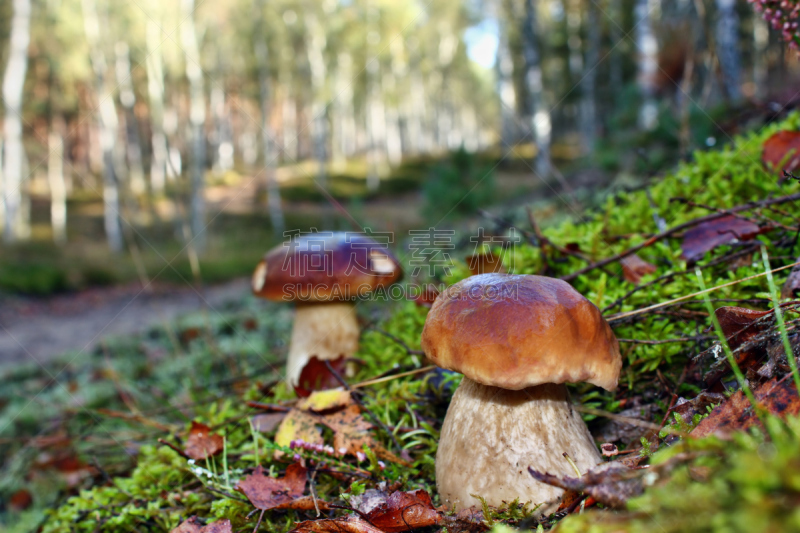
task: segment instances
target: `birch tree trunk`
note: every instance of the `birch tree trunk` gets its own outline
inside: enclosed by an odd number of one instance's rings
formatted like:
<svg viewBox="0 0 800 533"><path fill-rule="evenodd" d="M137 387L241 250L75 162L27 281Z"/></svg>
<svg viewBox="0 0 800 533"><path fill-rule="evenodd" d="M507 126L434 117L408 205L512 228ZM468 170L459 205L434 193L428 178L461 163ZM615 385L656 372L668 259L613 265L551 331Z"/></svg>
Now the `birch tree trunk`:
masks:
<svg viewBox="0 0 800 533"><path fill-rule="evenodd" d="M355 139L356 135L355 114L352 66L352 56L347 52L340 52L338 56L337 63L335 105L336 112L334 129L336 140L334 144L333 161L334 166L343 169L347 161L355 151Z"/></svg>
<svg viewBox="0 0 800 533"><path fill-rule="evenodd" d="M82 0L86 38L89 45L91 62L95 77L95 84L99 110L99 130L103 172L104 226L109 247L112 252L120 252L123 246L123 242L119 217L120 209L118 181L115 171L115 162L114 158L118 121L113 97L107 83L107 69L105 57L101 47L99 22L97 14L97 6L94 0Z"/></svg>
<svg viewBox="0 0 800 533"><path fill-rule="evenodd" d="M48 177L51 199L51 224L54 242L59 245L64 245L67 241L66 229L67 223L67 208L66 204L67 190L64 174L64 150L63 133L64 127L63 120L59 117L54 119L48 138Z"/></svg>
<svg viewBox="0 0 800 533"><path fill-rule="evenodd" d="M599 9L596 3L590 0L585 13L586 18L587 39L585 67L581 81L580 126L584 148L591 155L594 151L598 125L597 120L597 108L596 104L597 84L597 72L601 42Z"/></svg>
<svg viewBox="0 0 800 533"><path fill-rule="evenodd" d="M636 0L635 9L635 35L637 52L638 76L639 85L642 96L642 104L640 108L638 120L640 128L649 131L656 127L658 120L658 112L655 97L655 83L658 72L658 43L653 31L650 4L658 0Z"/></svg>
<svg viewBox="0 0 800 533"><path fill-rule="evenodd" d="M126 156L130 191L136 196L146 193L146 187L142 162L142 152L138 120L134 111L136 99L131 80L131 69L128 43L121 41L115 45L116 59L116 76L119 89L119 96L120 102L125 112Z"/></svg>
<svg viewBox="0 0 800 533"><path fill-rule="evenodd" d="M525 14L522 31L523 51L525 63L525 85L528 95L528 115L532 132L537 148L537 155L535 161L535 172L542 178L548 178L551 172L550 153L550 146L551 124L550 113L544 102L543 76L537 38L537 27L534 0L525 0Z"/></svg>
<svg viewBox="0 0 800 533"><path fill-rule="evenodd" d="M3 189L5 218L4 235L5 242L13 242L23 237L25 223L22 219L23 210L21 209L23 180L24 148L22 141L22 97L28 62L28 49L30 38L31 0L13 0L13 12L11 27L9 57L3 80L2 94L5 107L3 127L4 139L4 148Z"/></svg>
<svg viewBox="0 0 800 533"><path fill-rule="evenodd" d="M150 119L151 139L150 182L151 191L155 196L163 193L167 176L166 169L168 156L166 138L164 130L164 76L160 46L160 39L161 31L157 23L152 20L148 20L146 28L146 37L148 54L146 64L148 83L149 111Z"/></svg>
<svg viewBox="0 0 800 533"><path fill-rule="evenodd" d="M759 100L764 99L766 95L768 70L768 61L767 52L769 41L769 29L768 24L760 15L753 17L753 37L754 43L753 66L753 80L755 88L754 97Z"/></svg>
<svg viewBox="0 0 800 533"><path fill-rule="evenodd" d="M724 90L729 99L735 101L741 99L741 59L739 49L739 39L738 35L739 25L739 18L736 12L736 0L716 0L717 10L716 35L716 49L719 62Z"/></svg>
<svg viewBox="0 0 800 533"><path fill-rule="evenodd" d="M500 100L501 122L501 146L504 156L508 156L519 139L519 132L517 124L517 102L513 76L513 61L509 44L507 28L501 22L499 39L495 64L497 80L497 92ZM503 16L498 16L498 20L502 20Z"/></svg>
<svg viewBox="0 0 800 533"><path fill-rule="evenodd" d="M182 4L184 20L181 27L181 40L185 54L186 75L189 82L190 96L190 110L189 117L191 132L192 159L190 169L190 225L193 241L198 250L204 250L206 240L205 225L204 175L206 166L206 145L205 132L206 110L203 74L194 20L195 0L182 0Z"/></svg>
<svg viewBox="0 0 800 533"><path fill-rule="evenodd" d="M326 45L326 37L323 28L319 23L315 14L307 11L305 17L307 36L306 46L311 77L312 97L311 116L313 136L313 152L318 164L318 182L323 188L327 188L327 171L326 167L327 155L327 127L326 108L324 96L326 73L325 61L323 56Z"/></svg>
<svg viewBox="0 0 800 533"><path fill-rule="evenodd" d="M276 179L276 154L274 136L270 123L271 111L271 93L269 69L269 51L266 39L262 32L256 30L255 55L258 66L258 71L260 91L262 153L263 157L263 171L265 175L265 186L267 194L267 201L270 219L274 235L278 237L283 235L285 225L279 188ZM255 20L258 20L258 27L263 27L263 11L265 7L265 0L259 0L255 5L257 11Z"/></svg>
<svg viewBox="0 0 800 533"><path fill-rule="evenodd" d="M609 84L610 94L613 98L612 103L616 103L618 96L622 90L623 86L623 54L619 46L623 38L622 17L622 0L610 0L609 7L609 16L610 20L609 24L611 43L610 57L608 58L609 64Z"/></svg>

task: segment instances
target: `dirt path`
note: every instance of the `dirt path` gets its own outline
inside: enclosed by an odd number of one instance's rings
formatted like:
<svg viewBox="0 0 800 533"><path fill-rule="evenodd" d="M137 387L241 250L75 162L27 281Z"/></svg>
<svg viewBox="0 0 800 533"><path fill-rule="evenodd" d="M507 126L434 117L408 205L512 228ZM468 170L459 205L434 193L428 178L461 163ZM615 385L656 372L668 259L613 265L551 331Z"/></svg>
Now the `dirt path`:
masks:
<svg viewBox="0 0 800 533"><path fill-rule="evenodd" d="M142 291L139 283L115 287L90 289L82 292L43 299L15 298L0 297L0 368L7 365L38 361L43 363L69 351L91 351L103 337L139 333L158 323L173 320L180 315L200 309L205 302L191 287L155 286L149 291ZM214 309L241 297L249 292L249 279L238 279L204 289L204 300Z"/></svg>

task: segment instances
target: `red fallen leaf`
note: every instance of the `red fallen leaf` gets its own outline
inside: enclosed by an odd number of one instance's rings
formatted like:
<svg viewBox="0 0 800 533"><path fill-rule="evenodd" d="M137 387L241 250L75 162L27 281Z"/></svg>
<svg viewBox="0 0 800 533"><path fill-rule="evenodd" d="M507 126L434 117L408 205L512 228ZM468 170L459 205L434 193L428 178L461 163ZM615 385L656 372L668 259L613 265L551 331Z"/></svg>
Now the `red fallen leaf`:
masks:
<svg viewBox="0 0 800 533"><path fill-rule="evenodd" d="M781 292L781 298L791 299L792 298L800 298L800 266L795 266L790 272L789 276L783 286ZM800 262L800 257L796 260Z"/></svg>
<svg viewBox="0 0 800 533"><path fill-rule="evenodd" d="M637 254L633 254L619 260L621 265L622 265L624 278L631 283L638 284L643 276L652 273L656 271L656 266L642 259Z"/></svg>
<svg viewBox="0 0 800 533"><path fill-rule="evenodd" d="M20 512L29 508L33 502L32 494L27 489L20 489L11 496L8 501L8 507L15 512Z"/></svg>
<svg viewBox="0 0 800 533"><path fill-rule="evenodd" d="M371 524L386 533L402 533L413 529L437 525L442 521L442 515L434 508L429 494L424 490L418 490L406 492L398 491L393 493L383 502L379 504L365 515Z"/></svg>
<svg viewBox="0 0 800 533"><path fill-rule="evenodd" d="M783 169L791 173L797 169L800 162L800 132L794 131L781 131L774 134L764 142L762 156L762 161L767 168L782 174Z"/></svg>
<svg viewBox="0 0 800 533"><path fill-rule="evenodd" d="M294 388L297 395L301 397L308 397L313 391L333 388L341 386L341 384L329 369L325 361L312 356L301 372L298 383ZM343 356L336 359L327 361L339 376L344 376L346 362Z"/></svg>
<svg viewBox="0 0 800 533"><path fill-rule="evenodd" d="M333 519L326 519L300 522L290 533L383 533L383 532L358 516L350 515L345 517Z"/></svg>
<svg viewBox="0 0 800 533"><path fill-rule="evenodd" d="M364 445L373 450L377 457L408 466L408 463L385 449L381 443L374 439L371 433L372 425L362 415L358 405L352 404L343 410L320 418L320 421L334 431L334 439L333 446L336 451L344 449L346 453L353 455L362 451Z"/></svg>
<svg viewBox="0 0 800 533"><path fill-rule="evenodd" d="M186 443L185 449L185 453L189 458L197 460L203 460L219 453L223 450L224 442L222 436L217 434L211 434L209 426L195 421L193 421Z"/></svg>
<svg viewBox="0 0 800 533"><path fill-rule="evenodd" d="M421 291L419 295L414 295L410 297L417 305L430 308L438 295L439 295L439 291L434 285L428 284Z"/></svg>
<svg viewBox="0 0 800 533"><path fill-rule="evenodd" d="M488 252L471 255L465 258L471 275L475 275L489 273L505 273L506 270L503 266L501 257L490 251Z"/></svg>
<svg viewBox="0 0 800 533"><path fill-rule="evenodd" d="M203 524L202 520L195 516L193 516L183 522L177 527L170 531L173 533L233 533L231 522L227 519L220 520L206 525Z"/></svg>
<svg viewBox="0 0 800 533"><path fill-rule="evenodd" d="M705 253L721 245L728 244L737 240L744 241L752 239L764 230L753 222L731 215L727 215L700 224L686 231L681 246L682 252L681 257L690 262L694 262L702 258Z"/></svg>
<svg viewBox="0 0 800 533"><path fill-rule="evenodd" d="M268 413L256 415L251 418L251 422L254 429L263 433L268 433L276 429L281 422L283 421L287 414L286 412L277 412L275 413Z"/></svg>
<svg viewBox="0 0 800 533"><path fill-rule="evenodd" d="M257 467L252 474L243 479L237 484L236 489L243 493L254 506L263 511L273 509L318 510L330 510L329 503L318 499L315 501L311 496L303 496L307 479L307 469L298 463L294 463L288 467L284 476L279 478L273 478L266 474L261 466Z"/></svg>
<svg viewBox="0 0 800 533"><path fill-rule="evenodd" d="M700 438L713 434L725 435L735 431L747 429L755 425L761 427L761 423L741 389L731 396L724 402L718 406L704 419L698 425L690 434L694 437ZM800 400L792 381L779 381L774 378L753 389L753 393L758 403L770 413L783 417L800 414Z"/></svg>
<svg viewBox="0 0 800 533"><path fill-rule="evenodd" d="M760 333L766 330L770 327L770 323L766 322L759 322L760 319L773 313L773 310L764 311L760 311L734 306L725 306L716 309L715 314L718 321L731 349L734 350Z"/></svg>

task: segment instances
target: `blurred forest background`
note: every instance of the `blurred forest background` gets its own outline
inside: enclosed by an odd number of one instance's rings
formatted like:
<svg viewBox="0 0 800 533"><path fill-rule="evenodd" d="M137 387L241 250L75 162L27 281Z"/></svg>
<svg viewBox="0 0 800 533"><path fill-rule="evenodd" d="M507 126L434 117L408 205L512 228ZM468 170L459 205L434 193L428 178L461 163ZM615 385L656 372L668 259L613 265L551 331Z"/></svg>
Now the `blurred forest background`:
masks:
<svg viewBox="0 0 800 533"><path fill-rule="evenodd" d="M367 227L404 233L407 229L451 226L486 205L554 196L575 215L591 201L592 190L639 186L650 176L695 149L722 143L754 117L761 119L795 106L798 58L746 0L470 0L466 1L310 0L130 0L6 0L0 4L0 72L2 84L0 291L40 294L133 280L221 280L248 274L265 249L283 240L284 230L351 229L345 210Z"/></svg>

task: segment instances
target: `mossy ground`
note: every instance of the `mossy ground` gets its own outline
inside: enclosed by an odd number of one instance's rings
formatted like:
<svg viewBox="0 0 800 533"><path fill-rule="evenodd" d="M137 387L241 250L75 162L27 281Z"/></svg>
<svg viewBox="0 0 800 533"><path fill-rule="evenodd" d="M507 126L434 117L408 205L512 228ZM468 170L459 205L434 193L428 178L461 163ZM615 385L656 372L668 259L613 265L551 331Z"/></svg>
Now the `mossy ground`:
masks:
<svg viewBox="0 0 800 533"><path fill-rule="evenodd" d="M277 476L289 459L276 460L270 433L253 437L248 419L257 412L246 401L277 403L292 396L279 381L291 320L291 309L246 298L236 308L198 315L193 321L161 327L144 336L108 342L95 354L79 356L45 368L19 369L3 379L0 418L0 490L5 498L24 488L34 494L34 505L24 512L8 511L0 518L10 531L25 531L41 526L43 531L167 531L189 516L231 519L235 532L252 530L256 517L247 517L254 508L230 487L258 462ZM706 452L691 465L656 483L620 513L596 510L567 518L557 527L565 531L638 531L662 528L667 531L735 531L747 524L747 531L787 530L800 527L796 504L800 493L800 423L793 420L785 427L770 427L771 441L754 434L737 436L731 444L714 439L681 441L680 449ZM764 171L760 161L761 144L774 130L800 128L800 116L796 116L739 138L719 150L700 153L668 175L658 178L646 191L632 191L609 197L602 209L544 229L547 239L598 260L613 255L659 232L655 220L662 217L670 227L710 213L707 209L670 201L677 197L723 209L753 201L797 192L799 185ZM388 462L384 470L371 460L361 465L370 475L357 483L322 473L315 479L318 498L341 502L341 494L386 481L406 489L425 488L435 495L434 462L439 428L459 376L441 372L429 372L364 387L363 403L394 435L375 429L375 438L398 454L394 440L411 455L410 467ZM575 397L585 405L615 412L636 398L652 407L645 416L658 424L673 393L692 398L704 384L691 376L679 380L689 358L711 345L710 339L655 344L623 343L624 370L620 388L614 393L600 392L589 386L575 386ZM622 277L618 262L575 278L573 285L608 314L638 309L698 291L695 274L681 257L680 236L659 241L638 253L657 270L641 279L639 291ZM778 229L758 237L758 241L732 244L715 249L699 262L708 287L760 273L765 269L755 254L735 263L722 260L743 247L766 245L774 268L792 262L798 253L787 229ZM618 338L654 341L697 336L711 324L699 298L661 312L612 323ZM356 382L392 371L419 369L425 362L390 337L368 329L362 336ZM408 301L360 304L359 316L418 351L426 309ZM193 419L204 422L226 437L226 473L221 455L195 466L156 441L183 433ZM587 265L583 260L551 251L545 263L540 248L522 243L505 256L506 267L515 272L565 276ZM42 455L54 453L43 437L60 435L60 449L93 468L67 488L63 473ZM769 304L763 277L713 292L715 300ZM314 517L314 513L274 511L267 514L261 530L287 532L296 521ZM791 229L797 208L790 204L768 214L770 219ZM521 518L517 509L491 517L515 525ZM463 264L446 279L451 283L468 274ZM591 429L598 431L607 421L588 416ZM678 448L658 452L651 461L663 461ZM201 332L193 341L181 333L190 327ZM660 283L647 283L669 273L676 275ZM514 223L524 213L503 214Z"/></svg>

